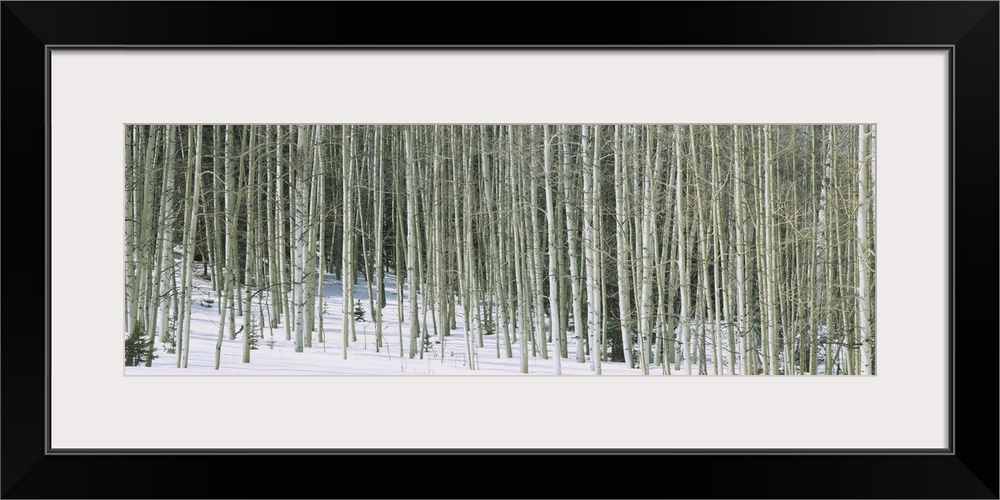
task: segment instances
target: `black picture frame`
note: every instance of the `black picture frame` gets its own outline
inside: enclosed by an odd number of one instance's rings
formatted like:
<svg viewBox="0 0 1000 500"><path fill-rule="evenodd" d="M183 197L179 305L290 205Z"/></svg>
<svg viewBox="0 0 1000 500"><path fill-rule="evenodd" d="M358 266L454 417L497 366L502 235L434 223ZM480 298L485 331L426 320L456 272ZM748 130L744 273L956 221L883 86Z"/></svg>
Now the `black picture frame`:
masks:
<svg viewBox="0 0 1000 500"><path fill-rule="evenodd" d="M996 369L997 331L994 245L997 240L998 130L998 49L999 2L755 2L552 4L560 16L549 16L535 4L372 4L301 2L4 2L2 9L2 163L7 179L4 257L9 269L28 270L27 278L8 278L0 352L2 359L2 497L7 498L58 497L316 497L314 480L330 482L317 496L392 497L531 497L900 498L998 498ZM253 46L496 46L646 47L850 47L863 48L948 47L950 51L952 152L950 216L951 444L948 453L912 454L709 453L655 454L504 453L370 453L349 456L235 453L53 455L48 453L47 346L50 270L47 62L48 47L187 46L235 48ZM483 484L473 492L432 480L438 466L451 475ZM547 481L548 491L528 486L534 470ZM553 467L578 471L579 477L552 475Z"/></svg>

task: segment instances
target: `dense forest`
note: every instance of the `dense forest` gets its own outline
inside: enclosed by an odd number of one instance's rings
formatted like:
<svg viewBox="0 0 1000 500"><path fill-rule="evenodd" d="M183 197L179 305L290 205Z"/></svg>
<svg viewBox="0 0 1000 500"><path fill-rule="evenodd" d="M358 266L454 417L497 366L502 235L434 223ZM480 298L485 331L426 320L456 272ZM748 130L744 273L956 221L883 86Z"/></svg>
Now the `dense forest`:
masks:
<svg viewBox="0 0 1000 500"><path fill-rule="evenodd" d="M192 356L192 311L212 311L215 370L220 368L224 343L242 342L242 363L250 363L259 338L286 343L296 354L337 345L324 362L334 366L356 349L398 360L453 357L458 349L469 374L477 369L476 359L508 360L513 372L529 373L529 359L557 375L575 364L596 375L614 365L634 374L741 375L875 375L875 128L863 125L127 125L124 130L125 224L124 364L138 367L166 363L183 370ZM367 310L375 339L358 341L358 323ZM338 282L337 310L332 311L326 286ZM195 297L200 284L207 284L209 299Z"/></svg>

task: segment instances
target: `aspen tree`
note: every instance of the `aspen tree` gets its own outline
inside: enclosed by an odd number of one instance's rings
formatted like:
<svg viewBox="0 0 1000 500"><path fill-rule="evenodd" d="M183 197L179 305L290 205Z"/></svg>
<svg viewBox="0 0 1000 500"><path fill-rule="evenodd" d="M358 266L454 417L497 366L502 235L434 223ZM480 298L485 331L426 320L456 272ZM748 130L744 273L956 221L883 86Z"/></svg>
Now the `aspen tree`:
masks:
<svg viewBox="0 0 1000 500"><path fill-rule="evenodd" d="M676 180L677 233L678 245L678 274L680 278L680 297L681 303L679 320L685 365L685 374L691 375L691 359L689 317L689 289L687 269L686 242L684 231L684 215L683 211L684 201L684 192L683 171L681 163L681 152L680 125L674 125L674 145L676 153L675 158L677 175Z"/></svg>
<svg viewBox="0 0 1000 500"><path fill-rule="evenodd" d="M561 354L559 287L557 256L558 249L557 245L555 220L556 216L553 184L554 180L551 155L551 142L550 125L543 125L543 163L546 205L546 217L548 230L549 282L549 293L551 324L551 330L554 334L556 350L555 357L555 371L557 375L561 374Z"/></svg>
<svg viewBox="0 0 1000 500"><path fill-rule="evenodd" d="M508 133L509 157L508 169L510 173L511 195L510 207L513 229L513 242L516 254L524 256L524 238L523 217L520 216L521 192L522 183L516 174L522 169L515 167L514 131L512 126L508 126ZM517 302L517 310L519 314L519 324L522 329L519 336L520 373L528 373L528 347L527 342L530 326L528 306L524 301L529 295L524 288L527 282L523 258L516 258L514 264L515 283L517 288L517 296L523 299Z"/></svg>
<svg viewBox="0 0 1000 500"><path fill-rule="evenodd" d="M533 150L529 154L529 208L532 237L526 241L530 245L529 254L531 264L529 271L531 275L532 296L534 297L534 334L542 359L548 359L547 338L544 318L543 291L543 279L542 246L541 239L543 231L539 226L538 214L541 210L538 203L539 195L538 190L537 160ZM536 142L537 126L531 126L529 143L533 146Z"/></svg>
<svg viewBox="0 0 1000 500"><path fill-rule="evenodd" d="M600 366L599 309L597 268L598 237L596 233L595 220L597 216L595 182L598 166L594 159L598 147L599 133L599 126L595 128L595 139L591 141L589 134L590 126L584 124L581 128L581 151L584 169L583 174L584 219L583 224L583 239L582 244L584 252L585 272L585 285L587 292L587 334L590 339L590 344L593 367L595 373L600 374ZM595 153L591 153L591 142L593 142Z"/></svg>
<svg viewBox="0 0 1000 500"><path fill-rule="evenodd" d="M202 126L198 125L195 130L196 142L194 157L194 172L191 177L192 190L188 205L190 210L186 216L188 220L187 227L185 231L185 244L184 257L186 261L185 270L186 268L184 290L186 306L183 331L184 335L183 341L179 343L177 351L179 356L178 367L187 368L190 351L190 333L193 286L193 261L195 249L194 240L197 228L198 203L201 179L202 145L203 140L202 131Z"/></svg>
<svg viewBox="0 0 1000 500"><path fill-rule="evenodd" d="M418 317L417 300L416 262L417 256L416 242L417 238L416 213L416 168L413 149L413 128L407 125L404 129L404 145L406 157L406 188L407 206L406 210L407 224L406 276L410 280L409 295L409 321L410 325L409 348L409 358L414 358L417 353L417 340L420 333Z"/></svg>
<svg viewBox="0 0 1000 500"><path fill-rule="evenodd" d="M159 320L159 331L163 336L168 330L169 301L170 283L162 275L168 272L172 277L175 273L174 266L172 240L174 221L174 214L173 209L175 145L177 126L166 125L167 140L165 166L160 204L160 216L159 252L157 260L157 269L154 275L160 285L153 289L158 290L158 297L156 310ZM149 345L146 358L146 367L152 365L155 336L151 331L149 338Z"/></svg>
<svg viewBox="0 0 1000 500"><path fill-rule="evenodd" d="M615 173L614 177L616 236L618 292L620 327L625 363L628 368L633 368L633 356L631 338L631 310L629 274L627 270L627 253L628 243L626 239L627 223L625 200L627 190L625 180L627 176L624 170L625 163L622 150L621 125L615 125L613 142Z"/></svg>
<svg viewBox="0 0 1000 500"><path fill-rule="evenodd" d="M256 126L250 126L248 131L249 137L249 172L247 186L247 202L246 206L247 222L246 232L247 236L247 247L245 280L247 288L247 294L250 298L250 280L251 268L257 260L256 254L257 244L250 239L253 232L253 223L259 222L254 219L256 194L253 181L256 176ZM243 363L250 363L250 353L252 329L251 299L248 298L244 307L243 330Z"/></svg>
<svg viewBox="0 0 1000 500"><path fill-rule="evenodd" d="M868 143L869 127L861 124L858 128L858 189L857 234L858 304L860 347L860 371L862 375L872 375L872 341L870 319L869 275L871 267L869 254L868 229L868 217L870 198L868 190Z"/></svg>
<svg viewBox="0 0 1000 500"><path fill-rule="evenodd" d="M383 309L386 303L385 290L385 282L383 262L384 228L384 206L385 202L384 171L383 127L380 125L375 127L374 147L375 183L375 212L374 216L375 238L375 274L376 284L375 288L378 292L378 299L373 313L376 325L376 352L379 352L383 342Z"/></svg>
<svg viewBox="0 0 1000 500"><path fill-rule="evenodd" d="M560 125L559 132L562 153L563 171L564 206L566 223L567 243L573 313L574 336L576 340L576 362L581 363L585 362L585 354L584 341L585 329L582 308L582 297L577 253L578 243L577 229L578 225L576 210L573 204L575 193L572 183L571 168L571 161L569 151L569 133L566 125Z"/></svg>
<svg viewBox="0 0 1000 500"><path fill-rule="evenodd" d="M350 341L355 340L355 332L353 290L356 273L354 266L354 213L353 172L352 168L355 130L353 126L342 126L342 174L343 208L342 274L343 305L342 312L343 316L342 333L343 348L342 353L343 359L348 359L348 346ZM409 185L407 189L414 189Z"/></svg>

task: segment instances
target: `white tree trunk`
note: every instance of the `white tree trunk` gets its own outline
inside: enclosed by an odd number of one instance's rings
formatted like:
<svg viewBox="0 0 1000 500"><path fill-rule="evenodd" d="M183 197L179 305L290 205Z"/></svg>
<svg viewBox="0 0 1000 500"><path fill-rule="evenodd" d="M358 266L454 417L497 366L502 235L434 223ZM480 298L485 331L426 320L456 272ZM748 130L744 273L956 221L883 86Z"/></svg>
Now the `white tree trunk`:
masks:
<svg viewBox="0 0 1000 500"><path fill-rule="evenodd" d="M747 348L745 323L746 311L744 252L744 224L742 195L744 182L740 174L742 166L740 132L739 125L733 125L734 149L734 197L736 248L736 281L735 285L737 297L737 303L735 327L737 331L739 346L739 374L750 375L747 364Z"/></svg>
<svg viewBox="0 0 1000 500"><path fill-rule="evenodd" d="M662 165L658 143L654 155L653 150L653 145L655 138L647 125L646 130L646 164L642 182L641 239L641 252L638 256L641 260L641 295L639 303L639 318L638 327L640 339L640 365L643 375L649 375L651 344L654 337L653 327L653 310L652 297L653 283L655 279L654 270L654 228L655 216L653 210L658 198L656 180L660 178Z"/></svg>
<svg viewBox="0 0 1000 500"><path fill-rule="evenodd" d="M766 292L767 320L766 324L769 352L770 375L778 375L779 371L777 322L778 322L776 306L777 298L776 282L777 266L777 247L775 243L774 226L776 221L773 206L775 174L773 168L771 141L771 125L764 125L763 130L764 156L764 228L766 264L765 281Z"/></svg>
<svg viewBox="0 0 1000 500"><path fill-rule="evenodd" d="M535 313L534 317L535 323L534 330L535 334L534 338L541 352L542 359L548 359L547 338L545 325L543 295L543 279L542 246L541 241L542 231L539 227L538 213L542 210L538 204L538 176L536 175L538 162L532 153L529 165L530 189L530 201L529 205L532 236L528 241L530 248L529 255L531 262L530 273L532 278L531 282ZM533 147L536 142L537 126L531 126L531 132L529 144Z"/></svg>
<svg viewBox="0 0 1000 500"><path fill-rule="evenodd" d="M615 179L616 238L619 312L621 335L626 366L632 369L633 365L633 357L631 337L631 291L628 268L627 269L629 243L626 232L628 221L628 216L626 212L627 174L625 170L625 163L620 145L623 138L620 137L621 125L614 125Z"/></svg>
<svg viewBox="0 0 1000 500"><path fill-rule="evenodd" d="M689 319L689 281L686 250L687 242L684 231L684 194L683 171L681 161L681 151L680 126L674 126L674 133L675 157L677 174L676 181L676 192L678 251L678 273L680 281L680 290L681 304L679 316L680 336L682 340L685 374L691 375L691 357Z"/></svg>
<svg viewBox="0 0 1000 500"><path fill-rule="evenodd" d="M410 280L409 293L409 319L410 327L409 350L409 358L415 358L418 349L417 340L420 333L418 317L416 267L417 252L416 243L417 238L416 215L416 185L417 181L413 147L414 149L412 127L406 126L404 133L404 140L407 168L406 178L407 228L406 277Z"/></svg>
<svg viewBox="0 0 1000 500"><path fill-rule="evenodd" d="M356 273L354 266L354 233L353 176L351 162L354 144L353 138L354 127L342 126L343 135L342 170L343 210L342 272L343 306L342 311L343 315L342 334L343 346L342 355L345 361L348 357L348 344L353 338L355 322L354 315L353 285L355 281Z"/></svg>
<svg viewBox="0 0 1000 500"><path fill-rule="evenodd" d="M164 272L173 277L175 272L172 239L174 223L173 203L174 183L174 144L176 140L176 126L167 125L168 144L167 149L167 157L165 162L164 187L161 199L161 207L160 224L161 228L160 241L160 252L157 275L160 279L158 306L159 330L164 336L168 330L168 318L170 306L169 295L171 287L171 281L163 277ZM152 364L152 351L149 351L146 362L148 367ZM150 334L150 345L154 344L154 336Z"/></svg>
<svg viewBox="0 0 1000 500"><path fill-rule="evenodd" d="M588 304L587 311L587 333L590 339L590 344L593 367L595 373L599 373L600 365L598 324L597 267L596 242L597 237L594 225L596 210L596 197L593 180L596 167L590 152L591 144L588 125L583 125L581 129L582 137L581 148L584 166L583 173L584 218L583 229L583 248L585 255L585 286Z"/></svg>
<svg viewBox="0 0 1000 500"><path fill-rule="evenodd" d="M253 241L254 225L257 221L254 216L255 212L256 188L253 181L256 177L256 164L257 160L256 145L256 126L250 125L249 130L250 139L249 150L249 171L247 185L247 203L246 214L247 224L246 228L247 242L247 251L245 273L245 279L247 290L247 298L244 309L243 328L243 363L250 363L251 335L256 333L252 331L252 307L251 278L257 258L256 253L256 242ZM260 283L253 283L259 287Z"/></svg>
<svg viewBox="0 0 1000 500"><path fill-rule="evenodd" d="M557 256L555 215L555 199L553 187L554 182L551 163L551 148L550 125L543 125L543 165L545 180L546 213L548 232L549 274L549 296L551 320L551 328L555 342L555 371L557 375L561 374L560 326L559 281L557 274Z"/></svg>
<svg viewBox="0 0 1000 500"><path fill-rule="evenodd" d="M382 310L385 304L385 285L383 268L384 210L384 190L383 155L383 140L382 125L375 128L375 152L374 156L376 175L375 181L376 185L376 196L374 222L375 228L375 248L376 284L375 288L379 294L375 309L373 313L376 325L376 352L380 351L383 342L382 321ZM396 300L400 300L398 294Z"/></svg>
<svg viewBox="0 0 1000 500"><path fill-rule="evenodd" d="M295 160L289 165L294 178L294 185L293 256L294 315L295 345L295 352L304 352L304 307L304 267L306 241L304 235L305 216L307 211L308 195L304 171L304 166L301 161L301 144L295 145L289 144L290 149L296 149ZM305 133L304 126L299 126L299 141Z"/></svg>
<svg viewBox="0 0 1000 500"><path fill-rule="evenodd" d="M198 204L200 187L202 151L202 125L197 125L196 130L195 168L192 181L193 187L190 205L189 220L185 234L186 239L185 246L186 272L184 289L186 293L186 306L184 322L183 356L180 362L180 367L187 368L188 364L190 347L190 331L193 288L193 261L195 246L195 236L197 229ZM178 354L183 353L178 345Z"/></svg>
<svg viewBox="0 0 1000 500"><path fill-rule="evenodd" d="M578 245L577 229L578 225L576 211L572 201L576 195L572 185L571 166L568 144L569 140L567 127L561 124L559 133L562 152L564 197L566 218L567 248L570 272L570 279L574 324L574 334L576 341L576 362L581 363L585 362L585 349L584 345L585 325L581 304L581 288L579 280L580 274L577 251Z"/></svg>
<svg viewBox="0 0 1000 500"><path fill-rule="evenodd" d="M869 126L862 125L858 127L858 207L857 214L858 288L858 305L861 352L860 351L861 375L872 375L872 342L870 318L870 302L869 275L871 268L868 235L868 216L870 199L869 188L868 142Z"/></svg>

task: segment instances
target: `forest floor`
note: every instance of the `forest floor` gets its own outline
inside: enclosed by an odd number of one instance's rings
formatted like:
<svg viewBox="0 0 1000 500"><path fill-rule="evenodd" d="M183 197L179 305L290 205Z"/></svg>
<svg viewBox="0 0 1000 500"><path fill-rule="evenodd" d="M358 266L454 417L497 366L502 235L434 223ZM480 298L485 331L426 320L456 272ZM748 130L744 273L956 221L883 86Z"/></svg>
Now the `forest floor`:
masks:
<svg viewBox="0 0 1000 500"><path fill-rule="evenodd" d="M228 325L222 341L220 370L215 370L215 347L219 335L220 315L216 298L209 281L196 277L191 323L189 362L186 369L177 369L177 354L170 354L158 336L155 357L151 367L124 367L126 375L338 375L520 375L520 342L512 342L512 357L506 357L502 332L483 336L483 346L479 347L473 338L473 369L469 369L462 307L457 307L456 326L445 338L443 348L437 341L430 310L426 319L430 345L423 351L423 357L409 358L408 284L404 285L403 319L399 314L396 276L386 275L386 305L383 310L383 346L376 350L376 326L370 307L367 281L361 273L353 290L355 302L360 301L365 318L355 323L357 341L349 342L345 360L343 350L343 284L331 274L325 274L324 281L325 312L322 320L325 342L318 342L318 333L313 331L313 344L302 352L295 352L295 336L288 341L284 322L272 330L268 325L269 295L263 292L263 308L258 299L254 299L251 314L263 331L258 334L256 349L250 350L250 363L242 363L244 331L230 341ZM528 342L528 373L538 375L555 374L554 343L548 342L548 360L532 353ZM568 356L561 361L562 375L594 375L590 359L581 364L575 360L575 342L571 337L568 347ZM640 375L641 370L627 368L624 362L606 362L601 363L603 375ZM659 366L650 366L650 374L659 375L663 372ZM243 325L243 317L236 316L237 331ZM708 373L713 373L712 363L708 364ZM404 355L400 356L401 335Z"/></svg>

